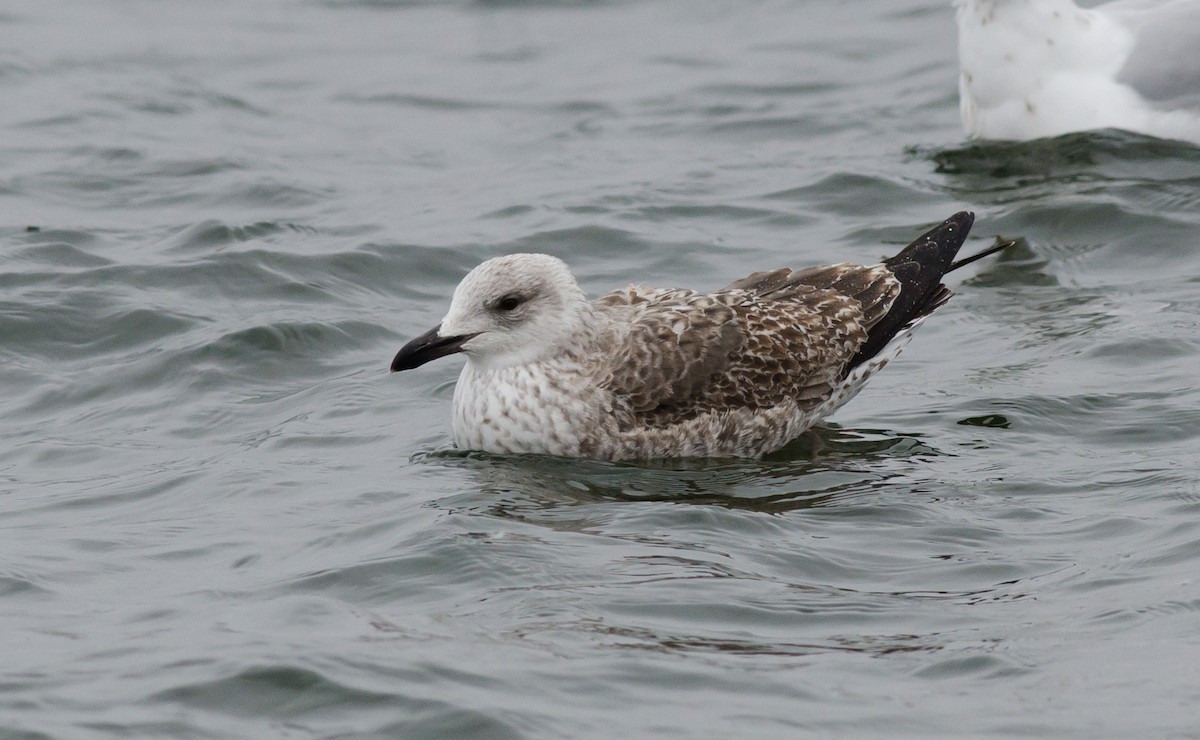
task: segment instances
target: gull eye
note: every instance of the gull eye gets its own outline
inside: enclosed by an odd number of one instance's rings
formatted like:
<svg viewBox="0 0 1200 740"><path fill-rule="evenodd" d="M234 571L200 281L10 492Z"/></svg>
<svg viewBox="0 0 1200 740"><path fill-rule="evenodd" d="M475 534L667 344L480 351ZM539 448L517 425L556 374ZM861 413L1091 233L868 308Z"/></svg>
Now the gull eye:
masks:
<svg viewBox="0 0 1200 740"><path fill-rule="evenodd" d="M503 312L509 312L514 310L525 300L522 296L515 294L509 294L500 299L496 304L496 308Z"/></svg>

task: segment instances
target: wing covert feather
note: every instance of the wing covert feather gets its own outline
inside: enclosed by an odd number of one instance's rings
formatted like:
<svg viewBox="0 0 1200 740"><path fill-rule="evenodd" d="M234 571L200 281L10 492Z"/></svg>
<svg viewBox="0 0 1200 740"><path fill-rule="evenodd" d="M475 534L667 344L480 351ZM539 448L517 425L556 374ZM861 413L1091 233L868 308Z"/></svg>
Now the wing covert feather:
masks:
<svg viewBox="0 0 1200 740"><path fill-rule="evenodd" d="M623 402L639 424L671 424L706 413L743 408L767 408L791 401L806 409L820 404L839 380L841 370L867 338L870 325L886 313L900 287L886 268L839 265L798 272L785 269L755 273L709 296L686 290L661 291L632 287L606 294L595 301L596 308L623 316L616 324L629 327L625 334L614 338L612 360L601 383Z"/></svg>
<svg viewBox="0 0 1200 740"><path fill-rule="evenodd" d="M662 406L677 406L701 395L712 379L727 370L732 356L745 340L733 309L715 296L697 294L689 290L656 291L632 286L603 296L592 304L600 310L624 312L629 329L622 335L613 337L613 353L607 375L600 379L601 386L611 389L635 412L646 412Z"/></svg>

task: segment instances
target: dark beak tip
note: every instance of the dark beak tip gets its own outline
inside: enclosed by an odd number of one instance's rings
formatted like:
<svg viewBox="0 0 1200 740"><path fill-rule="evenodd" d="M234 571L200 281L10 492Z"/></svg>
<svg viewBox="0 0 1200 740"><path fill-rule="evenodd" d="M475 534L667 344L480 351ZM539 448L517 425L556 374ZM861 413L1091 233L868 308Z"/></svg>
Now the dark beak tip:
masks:
<svg viewBox="0 0 1200 740"><path fill-rule="evenodd" d="M439 335L440 325L404 345L395 356L390 365L390 372L394 373L416 368L435 359L464 351L463 345L476 335L470 335L443 337Z"/></svg>

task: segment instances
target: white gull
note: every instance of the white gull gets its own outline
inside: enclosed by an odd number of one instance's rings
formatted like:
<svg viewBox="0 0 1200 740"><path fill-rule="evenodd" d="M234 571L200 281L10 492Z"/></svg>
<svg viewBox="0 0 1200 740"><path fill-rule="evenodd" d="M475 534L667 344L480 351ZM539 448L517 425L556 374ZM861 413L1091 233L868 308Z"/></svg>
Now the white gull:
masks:
<svg viewBox="0 0 1200 740"><path fill-rule="evenodd" d="M1078 7L1073 0L956 0L960 65L960 107L964 127L970 136L996 139L1025 140L1093 129L1118 128L1159 137L1200 142L1200 0L1119 0L1088 9Z"/></svg>
<svg viewBox="0 0 1200 740"><path fill-rule="evenodd" d="M589 301L562 260L542 254L514 254L485 261L463 278L440 325L405 345L392 360L391 371L407 370L458 351L468 356L453 395L452 430L458 447L500 453L535 453L607 459L678 457L758 456L776 450L851 399L871 375L899 353L916 325L950 298L951 292L940 282L945 273L1009 245L1004 243L957 262L953 261L973 222L973 214L961 212L924 234L894 257L872 266L841 264L796 271L787 268L755 273L713 293L629 286Z"/></svg>

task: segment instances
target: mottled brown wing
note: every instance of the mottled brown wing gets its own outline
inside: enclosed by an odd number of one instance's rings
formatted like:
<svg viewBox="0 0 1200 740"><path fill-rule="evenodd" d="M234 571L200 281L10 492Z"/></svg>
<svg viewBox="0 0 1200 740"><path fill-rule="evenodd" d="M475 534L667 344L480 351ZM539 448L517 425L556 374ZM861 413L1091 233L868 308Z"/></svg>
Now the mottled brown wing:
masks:
<svg viewBox="0 0 1200 740"><path fill-rule="evenodd" d="M725 372L733 355L745 341L733 308L714 297L687 290L660 291L632 286L600 297L593 304L598 310L613 313L616 326L628 327L624 333L606 339L613 352L607 374L599 380L600 385L611 390L635 413L646 413L662 407L676 407L690 403L703 394L714 378Z"/></svg>
<svg viewBox="0 0 1200 740"><path fill-rule="evenodd" d="M749 407L764 408L791 401L803 409L815 407L825 401L840 380L842 369L868 337L868 322L879 310L874 308L867 312L858 299L832 288L791 285L785 298L755 297L736 308L737 317L746 339L723 374L716 378L706 391L705 402L711 408Z"/></svg>
<svg viewBox="0 0 1200 740"><path fill-rule="evenodd" d="M901 283L885 264L866 266L847 264L837 264L796 271L786 268L754 273L727 286L726 290L748 290L764 301L787 301L802 294L809 288L831 291L859 302L862 313L861 320L869 330L885 315L901 291Z"/></svg>
<svg viewBox="0 0 1200 740"><path fill-rule="evenodd" d="M884 314L899 289L884 267L838 266L798 272L787 270L757 273L709 296L687 291L650 291L635 287L611 293L595 301L598 309L620 313L629 331L613 343L616 348L608 375L600 383L625 401L640 423L666 425L705 413L738 408L767 408L791 401L806 409L822 404L840 379L842 369L867 338L870 324Z"/></svg>

